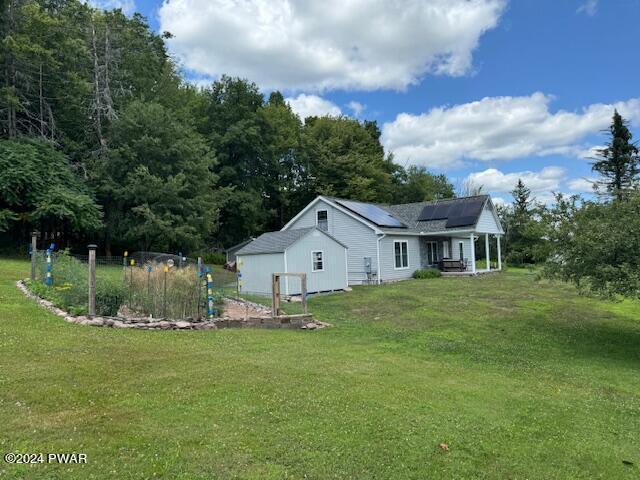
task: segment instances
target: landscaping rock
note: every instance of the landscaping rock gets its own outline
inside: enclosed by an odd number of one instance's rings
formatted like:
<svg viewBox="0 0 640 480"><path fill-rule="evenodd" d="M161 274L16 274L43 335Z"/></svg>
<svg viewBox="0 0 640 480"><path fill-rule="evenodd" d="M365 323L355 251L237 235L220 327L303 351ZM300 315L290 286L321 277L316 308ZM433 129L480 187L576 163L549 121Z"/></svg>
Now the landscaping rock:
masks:
<svg viewBox="0 0 640 480"><path fill-rule="evenodd" d="M192 328L192 323L187 321L177 321L179 322L175 322L175 327L179 329L188 329Z"/></svg>

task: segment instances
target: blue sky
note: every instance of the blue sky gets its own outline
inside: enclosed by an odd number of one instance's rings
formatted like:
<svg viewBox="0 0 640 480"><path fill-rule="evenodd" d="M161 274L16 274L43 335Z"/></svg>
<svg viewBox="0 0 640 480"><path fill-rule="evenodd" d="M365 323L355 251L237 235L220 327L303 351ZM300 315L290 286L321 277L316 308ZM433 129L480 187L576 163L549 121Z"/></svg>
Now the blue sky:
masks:
<svg viewBox="0 0 640 480"><path fill-rule="evenodd" d="M328 0L324 2L266 0L238 3L219 0L171 0L165 3L149 0L103 2L142 12L156 30L170 30L175 36L168 46L191 80L204 85L223 72L252 79L265 89L280 88L299 114L343 114L379 121L385 146L401 164L417 164L447 175L459 184L466 178L482 186L496 197L510 200L509 191L520 175L540 199L548 202L552 191L578 193L590 190L586 179L592 176L588 158L589 150L605 141L599 130L606 127L615 106L628 118L637 139L640 134L640 64L637 51L640 41L640 0L407 0L403 2L352 0Z"/></svg>

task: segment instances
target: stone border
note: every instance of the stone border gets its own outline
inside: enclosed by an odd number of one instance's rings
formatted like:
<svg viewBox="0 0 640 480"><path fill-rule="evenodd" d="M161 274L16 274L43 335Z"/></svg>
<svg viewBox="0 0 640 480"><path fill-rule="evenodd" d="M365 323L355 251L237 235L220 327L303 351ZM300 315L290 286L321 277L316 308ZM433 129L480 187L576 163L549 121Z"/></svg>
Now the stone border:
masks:
<svg viewBox="0 0 640 480"><path fill-rule="evenodd" d="M41 306L68 322L81 325L117 328L131 328L147 330L213 330L221 328L276 328L314 330L331 326L327 323L314 320L311 315L285 315L274 317L250 317L246 319L220 318L196 322L188 321L177 321L162 319L135 318L97 316L90 318L86 316L74 316L57 307L52 302L38 296L29 290L24 281L20 280L15 283L24 295L34 300ZM252 307L267 312L271 311L265 307L252 302L248 302ZM234 302L243 304L243 300L227 299Z"/></svg>

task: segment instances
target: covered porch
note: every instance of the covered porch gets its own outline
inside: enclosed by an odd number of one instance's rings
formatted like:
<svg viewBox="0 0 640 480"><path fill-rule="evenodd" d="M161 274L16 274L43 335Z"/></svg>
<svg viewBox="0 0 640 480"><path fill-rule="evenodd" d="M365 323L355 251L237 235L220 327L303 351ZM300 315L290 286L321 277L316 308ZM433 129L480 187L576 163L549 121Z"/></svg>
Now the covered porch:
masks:
<svg viewBox="0 0 640 480"><path fill-rule="evenodd" d="M467 235L458 234L454 236L424 236L420 238L420 259L422 268L437 268L441 270L443 275L454 276L475 275L501 271L502 267L501 234L474 232Z"/></svg>

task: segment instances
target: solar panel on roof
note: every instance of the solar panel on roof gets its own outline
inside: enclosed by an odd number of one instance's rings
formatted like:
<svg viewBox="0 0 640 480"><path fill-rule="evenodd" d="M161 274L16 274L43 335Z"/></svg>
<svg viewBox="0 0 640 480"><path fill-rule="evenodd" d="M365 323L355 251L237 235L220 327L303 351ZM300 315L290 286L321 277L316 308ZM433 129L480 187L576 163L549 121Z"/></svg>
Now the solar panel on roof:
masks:
<svg viewBox="0 0 640 480"><path fill-rule="evenodd" d="M424 207L418 219L420 221L443 220L447 220L446 228L450 228L463 226L474 225L481 212L485 201L485 197L478 197L476 198L462 199L440 203L435 203Z"/></svg>
<svg viewBox="0 0 640 480"><path fill-rule="evenodd" d="M429 205L425 206L420 215L418 219L420 221L438 220L447 219L449 215L449 211L452 205L452 204L448 202L446 203Z"/></svg>
<svg viewBox="0 0 640 480"><path fill-rule="evenodd" d="M448 219L445 227L448 228L460 227L465 226L474 225L477 218L476 216L461 216Z"/></svg>
<svg viewBox="0 0 640 480"><path fill-rule="evenodd" d="M338 203L377 225L383 227L406 228L405 225L394 217L388 212L381 208L371 204L342 200L337 200Z"/></svg>

